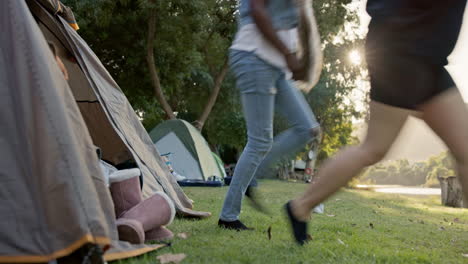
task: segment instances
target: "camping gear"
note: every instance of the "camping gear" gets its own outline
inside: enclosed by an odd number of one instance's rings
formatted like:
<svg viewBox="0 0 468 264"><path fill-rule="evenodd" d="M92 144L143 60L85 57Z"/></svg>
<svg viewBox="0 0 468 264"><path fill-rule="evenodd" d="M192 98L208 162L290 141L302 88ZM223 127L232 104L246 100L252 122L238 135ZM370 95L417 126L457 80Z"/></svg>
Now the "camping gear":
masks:
<svg viewBox="0 0 468 264"><path fill-rule="evenodd" d="M178 181L179 185L184 186L222 186L222 180L225 174L224 169L218 164L207 143L199 131L189 123L183 120L178 119L176 120L169 120L164 122L153 128L149 134L156 148L162 153L171 153L165 156L170 160L170 164L176 173L185 177L187 179Z"/></svg>
<svg viewBox="0 0 468 264"><path fill-rule="evenodd" d="M161 156L166 165L171 173L173 173L174 172L171 161L170 161L169 157L172 153L168 152L170 153L167 153L161 154Z"/></svg>
<svg viewBox="0 0 468 264"><path fill-rule="evenodd" d="M175 172L172 166L172 164L169 158L172 153L164 153L166 154L161 154L161 156L166 165L169 169L169 170L173 176L174 176L177 181L182 181L186 179L186 177Z"/></svg>
<svg viewBox="0 0 468 264"><path fill-rule="evenodd" d="M180 215L187 215L195 217L208 217L210 213L193 211L190 200L172 177L161 159L157 150L152 146L152 142L130 104L122 91L90 48L74 29L70 27L66 21L59 16L50 13L41 4L44 0L27 0L28 5L37 22L46 40L53 43L57 49L57 54L63 62L69 74L69 85L94 144L102 150L102 159L118 168L122 164L131 163L138 167L142 173L143 193L144 198L150 197L155 191L163 191L173 200Z"/></svg>
<svg viewBox="0 0 468 264"><path fill-rule="evenodd" d="M183 181L178 181L179 185L185 187L220 187L224 186L224 185L223 181L219 180L210 180L206 181L202 180L181 180Z"/></svg>
<svg viewBox="0 0 468 264"><path fill-rule="evenodd" d="M88 255L92 255L96 263L102 262L102 252L107 261L139 255L159 248L164 245L134 245L118 240L114 211L110 195L100 168L95 148L85 123L68 84L59 68L37 23L34 19L25 1L11 0L1 0L0 5L0 78L0 149L1 153L0 164L0 214L3 218L0 222L0 263L44 263L66 257L63 263L74 263L69 259L74 257L77 263ZM51 16L57 25L72 30L69 25L57 16Z"/></svg>

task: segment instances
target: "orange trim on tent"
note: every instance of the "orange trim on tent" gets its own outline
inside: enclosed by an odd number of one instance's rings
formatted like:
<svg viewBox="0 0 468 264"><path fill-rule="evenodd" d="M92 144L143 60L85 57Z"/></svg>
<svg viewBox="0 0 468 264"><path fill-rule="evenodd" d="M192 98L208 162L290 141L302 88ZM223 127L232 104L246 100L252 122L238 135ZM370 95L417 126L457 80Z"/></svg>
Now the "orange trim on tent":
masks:
<svg viewBox="0 0 468 264"><path fill-rule="evenodd" d="M149 252L154 251L166 246L167 245L161 244L154 244L156 245L151 245L151 247L147 247L133 250L129 251L122 252L108 253L104 254L104 257L105 261L111 261L128 258L133 257L135 257Z"/></svg>
<svg viewBox="0 0 468 264"><path fill-rule="evenodd" d="M87 234L64 249L60 250L48 255L19 256L0 256L0 263L29 263L48 262L51 260L55 259L69 255L87 243L96 243L102 245L109 245L111 242L109 238L103 237L94 237L89 234Z"/></svg>
<svg viewBox="0 0 468 264"><path fill-rule="evenodd" d="M79 27L77 23L69 23L69 24L75 31L79 30Z"/></svg>

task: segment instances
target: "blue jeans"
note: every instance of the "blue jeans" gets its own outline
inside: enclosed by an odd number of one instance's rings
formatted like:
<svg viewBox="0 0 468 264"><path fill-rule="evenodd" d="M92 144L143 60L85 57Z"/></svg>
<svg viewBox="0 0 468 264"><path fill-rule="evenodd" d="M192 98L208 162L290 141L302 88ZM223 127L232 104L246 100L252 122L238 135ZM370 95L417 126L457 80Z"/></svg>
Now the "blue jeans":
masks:
<svg viewBox="0 0 468 264"><path fill-rule="evenodd" d="M283 157L288 157L299 151L314 138L314 132L320 127L303 94L295 86L293 81L286 79L283 71L261 59L251 52L231 50L230 57L230 66L237 79L237 87L240 91L244 115L247 126L247 143L234 171L234 175L225 199L220 219L226 221L237 221L240 213L242 200L249 184L255 176L265 173L278 161ZM273 120L275 109L287 119L291 127L280 134L273 139Z"/></svg>

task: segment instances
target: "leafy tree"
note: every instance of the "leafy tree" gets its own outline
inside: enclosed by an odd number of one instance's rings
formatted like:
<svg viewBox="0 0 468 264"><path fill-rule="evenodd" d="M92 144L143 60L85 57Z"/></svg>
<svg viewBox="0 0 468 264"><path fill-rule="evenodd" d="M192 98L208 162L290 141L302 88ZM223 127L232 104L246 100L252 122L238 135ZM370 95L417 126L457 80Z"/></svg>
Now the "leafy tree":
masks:
<svg viewBox="0 0 468 264"><path fill-rule="evenodd" d="M175 118L175 113L195 113L199 116L195 125L201 130L213 106L228 68L226 52L235 30L235 18L234 13L236 6L235 0L167 0L163 1L143 0L138 1L120 0L66 0L65 3L73 7L81 27L80 33L90 43L94 50L120 85L136 109L140 113L146 127L150 128L165 118ZM150 108L157 104L164 111L155 111Z"/></svg>
<svg viewBox="0 0 468 264"><path fill-rule="evenodd" d="M234 80L227 72L227 51L236 30L235 13L237 1L230 0L62 0L73 9L81 28L79 32L90 45L119 84L142 119L145 127L149 129L166 118L174 118L171 113L177 113L177 117L193 122L199 129L204 128L203 133L212 146L227 146L241 149L245 142L245 128ZM351 92L356 86L355 80L362 75L362 66L354 66L347 62L348 51L361 48L363 42L355 37L347 37L343 34L346 23L356 23L358 17L347 6L352 0L317 0L313 2L320 30L325 56L324 67L320 82L307 97L325 132L325 136L320 153L319 158L324 159L346 144L352 142L352 118L360 115L348 101ZM156 100L156 94L163 99ZM341 41L335 42L338 37Z"/></svg>

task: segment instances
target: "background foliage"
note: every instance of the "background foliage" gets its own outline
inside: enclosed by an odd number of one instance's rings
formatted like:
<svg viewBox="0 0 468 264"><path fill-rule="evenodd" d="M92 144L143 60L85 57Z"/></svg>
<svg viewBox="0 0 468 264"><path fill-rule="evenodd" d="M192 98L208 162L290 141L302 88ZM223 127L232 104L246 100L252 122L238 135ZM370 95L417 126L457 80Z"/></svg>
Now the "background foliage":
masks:
<svg viewBox="0 0 468 264"><path fill-rule="evenodd" d="M63 0L64 3L72 7L81 28L79 32L95 51L122 89L141 118L145 127L149 130L165 119L165 115L155 98L146 63L146 44L149 10L155 10L157 16L155 46L155 61L163 90L170 105L180 118L193 122L203 109L212 88L214 72L221 67L225 60L236 29L236 0L166 0L162 1L142 0ZM307 97L309 102L324 130L325 136L319 158L323 160L342 146L351 142L352 120L360 115L353 104L347 103L358 78L362 77L362 65L352 65L346 60L350 50L361 48L362 41L354 37L349 38L350 32L343 34L346 24L359 22L356 13L347 7L353 0L315 0L314 5L321 34L325 58L321 80ZM228 149L241 150L245 143L245 127L234 79L229 74L224 81L216 104L204 128L203 133L210 144L219 150ZM276 130L281 130L285 128L279 121Z"/></svg>
<svg viewBox="0 0 468 264"><path fill-rule="evenodd" d="M406 159L386 162L370 167L359 179L361 182L365 182L379 184L395 184L412 186L421 185L428 187L439 187L438 177L443 177L456 176L454 162L452 158L446 151L442 153L432 157L425 161L418 162L411 164Z"/></svg>

